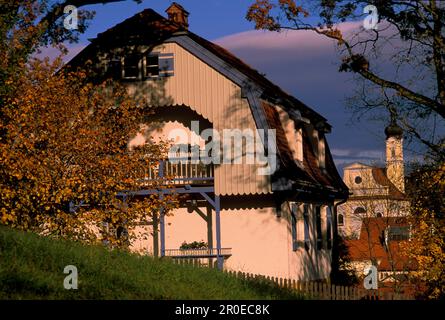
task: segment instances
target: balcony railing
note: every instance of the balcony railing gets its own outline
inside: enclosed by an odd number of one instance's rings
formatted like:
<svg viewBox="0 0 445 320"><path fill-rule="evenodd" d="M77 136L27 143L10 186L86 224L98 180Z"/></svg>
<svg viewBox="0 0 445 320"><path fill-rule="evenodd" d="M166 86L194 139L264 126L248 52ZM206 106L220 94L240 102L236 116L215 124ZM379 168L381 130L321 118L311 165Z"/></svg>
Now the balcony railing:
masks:
<svg viewBox="0 0 445 320"><path fill-rule="evenodd" d="M174 159L170 160L161 160L154 166L149 166L144 172L143 182L149 182L162 180L167 184L179 185L190 184L204 184L206 185L213 184L214 176L214 169L213 164L205 164L199 161L187 159Z"/></svg>
<svg viewBox="0 0 445 320"><path fill-rule="evenodd" d="M214 248L204 248L202 249L169 249L165 250L165 256L173 258L214 258L218 257L218 249ZM232 255L231 248L221 248L219 251L219 256L226 258L230 257Z"/></svg>

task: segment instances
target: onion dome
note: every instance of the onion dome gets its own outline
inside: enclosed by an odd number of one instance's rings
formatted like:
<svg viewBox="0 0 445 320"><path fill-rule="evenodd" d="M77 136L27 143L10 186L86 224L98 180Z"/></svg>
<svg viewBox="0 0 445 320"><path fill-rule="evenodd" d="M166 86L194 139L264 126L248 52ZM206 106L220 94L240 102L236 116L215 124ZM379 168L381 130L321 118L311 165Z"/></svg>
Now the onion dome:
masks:
<svg viewBox="0 0 445 320"><path fill-rule="evenodd" d="M391 137L402 138L403 134L403 129L395 122L397 121L391 121L391 124L385 128L385 132L386 136L387 139Z"/></svg>

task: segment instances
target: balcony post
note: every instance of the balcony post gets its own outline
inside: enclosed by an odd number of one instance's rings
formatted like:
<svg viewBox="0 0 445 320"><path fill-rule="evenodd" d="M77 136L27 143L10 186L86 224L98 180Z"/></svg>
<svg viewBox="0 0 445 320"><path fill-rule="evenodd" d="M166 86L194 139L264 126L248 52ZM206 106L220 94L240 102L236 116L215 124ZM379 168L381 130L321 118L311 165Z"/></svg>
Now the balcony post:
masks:
<svg viewBox="0 0 445 320"><path fill-rule="evenodd" d="M161 249L161 257L164 257L165 255L165 221L164 208L165 207L161 206L160 211L160 239L161 245L160 243ZM162 193L159 195L161 201L162 201L164 197Z"/></svg>
<svg viewBox="0 0 445 320"><path fill-rule="evenodd" d="M217 255L217 265L219 270L223 270L223 257L221 254L221 239L220 212L220 197L215 195L215 209L216 229L216 235Z"/></svg>

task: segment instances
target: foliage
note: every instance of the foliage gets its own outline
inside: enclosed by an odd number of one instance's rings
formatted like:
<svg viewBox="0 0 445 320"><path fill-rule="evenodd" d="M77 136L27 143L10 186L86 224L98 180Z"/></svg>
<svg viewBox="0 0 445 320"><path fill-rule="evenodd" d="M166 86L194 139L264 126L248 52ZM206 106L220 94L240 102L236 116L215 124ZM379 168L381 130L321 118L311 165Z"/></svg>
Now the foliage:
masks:
<svg viewBox="0 0 445 320"><path fill-rule="evenodd" d="M441 160L445 159L445 137L443 131L437 130L445 121L445 2L434 0L425 1L421 0L407 1L390 0L386 1L364 0L255 0L247 12L247 19L254 22L256 28L274 31L289 30L309 30L335 41L341 51L339 71L352 72L358 80L357 96L350 102L357 116L378 117L381 121L382 109L386 116L385 122L388 123L388 112L397 118L410 140L419 142L426 147L432 159ZM362 12L367 5L374 5L378 11L379 23L375 29L367 30L363 27L363 22L367 15ZM342 26L342 22L351 22Z"/></svg>
<svg viewBox="0 0 445 320"><path fill-rule="evenodd" d="M263 283L261 284L233 277L214 269L202 268L174 264L168 260L160 260L145 256L140 256L117 250L110 252L99 246L87 246L67 241L49 239L30 233L16 231L8 227L0 226L0 299L194 299L209 299L213 300L230 299L298 299L302 297L285 289ZM78 290L66 290L63 286L64 276L63 270L66 265L75 265L78 269Z"/></svg>
<svg viewBox="0 0 445 320"><path fill-rule="evenodd" d="M184 242L181 244L180 249L204 249L208 246L206 242L202 241L194 241L190 243Z"/></svg>
<svg viewBox="0 0 445 320"><path fill-rule="evenodd" d="M109 82L92 85L87 77L88 69L69 72L61 71L62 56L51 62L47 59L41 60L32 57L42 45L52 44L63 50L59 44L63 41L75 41L78 34L85 30L87 18L92 14L80 12L80 29L73 33L63 28L61 16L65 2L33 1L1 2L0 34L0 223L51 235L91 242L102 240L111 246L127 246L130 240L122 230L129 230L132 225L163 206L167 210L175 204L173 197L166 197L161 201L155 196L144 199L117 198L118 193L138 188L146 170L165 154L166 144L147 144L129 149L128 142L140 129L140 124L147 111L146 105L129 97L125 88ZM70 1L77 6L95 3L95 1Z"/></svg>
<svg viewBox="0 0 445 320"><path fill-rule="evenodd" d="M430 298L445 298L445 186L445 164L431 166L423 165L416 169L411 176L411 179L408 191L412 199L412 211L411 215L412 231L412 239L407 243L406 248L409 255L416 263L418 268L414 274L414 281L420 281L426 284L427 288L425 295Z"/></svg>
<svg viewBox="0 0 445 320"><path fill-rule="evenodd" d="M50 234L94 242L94 226L103 232L107 229L105 240L122 245L115 232L118 227L139 220L162 205L167 208L171 201L168 197L161 202L154 197L144 200L124 203L116 198L118 193L136 188L144 173L143 169L153 165L166 151L166 144L147 144L129 150L128 141L138 132L140 121L146 112L142 105L128 97L124 88L106 83L96 87L86 81L86 72L55 73L59 65L57 61L53 64L34 59L16 85L17 95L7 100L3 108L4 114L8 120L5 126L5 135L0 146L0 157L2 165L0 201L2 223L26 229L35 229ZM88 207L80 207L75 214L69 212L69 203L79 204L84 202Z"/></svg>

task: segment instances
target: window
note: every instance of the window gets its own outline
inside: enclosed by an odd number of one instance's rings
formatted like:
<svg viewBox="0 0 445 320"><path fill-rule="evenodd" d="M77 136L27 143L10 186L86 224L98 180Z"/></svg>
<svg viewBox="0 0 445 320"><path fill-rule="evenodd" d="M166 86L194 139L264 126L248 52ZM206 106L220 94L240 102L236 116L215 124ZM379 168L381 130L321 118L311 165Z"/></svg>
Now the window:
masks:
<svg viewBox="0 0 445 320"><path fill-rule="evenodd" d="M344 226L344 215L342 214L338 214L338 225L340 226Z"/></svg>
<svg viewBox="0 0 445 320"><path fill-rule="evenodd" d="M121 79L122 75L122 63L121 59L112 59L114 60L110 60L108 66L107 71L107 75L112 78L115 79Z"/></svg>
<svg viewBox="0 0 445 320"><path fill-rule="evenodd" d="M354 214L362 214L366 213L366 209L362 207L358 207L354 210Z"/></svg>
<svg viewBox="0 0 445 320"><path fill-rule="evenodd" d="M361 184L362 182L362 178L360 176L356 176L355 179L355 183L357 184Z"/></svg>
<svg viewBox="0 0 445 320"><path fill-rule="evenodd" d="M317 250L321 250L323 246L322 226L321 219L321 206L316 206L315 210L316 212L315 216L316 220L316 226L317 246Z"/></svg>
<svg viewBox="0 0 445 320"><path fill-rule="evenodd" d="M134 79L139 78L139 69L140 57L136 55L129 55L124 58L124 69L123 67L124 72L123 77L126 79Z"/></svg>
<svg viewBox="0 0 445 320"><path fill-rule="evenodd" d="M289 110L285 110L282 106L276 105L274 107L278 114L280 119L281 125L287 141L294 160L301 165L303 161L303 135L302 128L297 125L295 120L290 116L296 114Z"/></svg>
<svg viewBox="0 0 445 320"><path fill-rule="evenodd" d="M159 56L155 54L151 54L146 57L146 71L145 76L148 77L155 77L159 76Z"/></svg>
<svg viewBox="0 0 445 320"><path fill-rule="evenodd" d="M332 247L332 207L330 206L328 206L326 212L326 217L327 225L326 223L327 231L327 249L331 249Z"/></svg>
<svg viewBox="0 0 445 320"><path fill-rule="evenodd" d="M376 215L376 217L380 218L384 215L380 212L377 212Z"/></svg>
<svg viewBox="0 0 445 320"><path fill-rule="evenodd" d="M146 56L145 61L145 77L147 78L166 77L174 75L174 55L171 53L151 53Z"/></svg>
<svg viewBox="0 0 445 320"><path fill-rule="evenodd" d="M303 215L304 219L304 237L305 249L308 250L310 249L310 244L309 225L309 205L305 204L304 207L304 211Z"/></svg>
<svg viewBox="0 0 445 320"><path fill-rule="evenodd" d="M295 251L298 249L297 232L297 209L298 207L296 203L293 203L291 207L291 211L292 227L292 241L293 251Z"/></svg>
<svg viewBox="0 0 445 320"><path fill-rule="evenodd" d="M410 234L409 226L390 226L388 229L388 240L391 241L398 241L409 240L409 232Z"/></svg>

